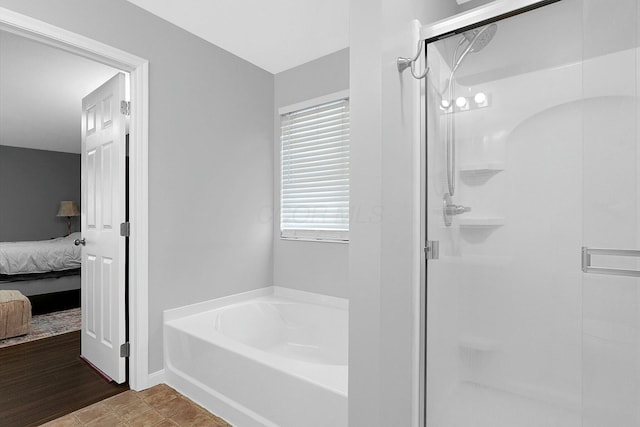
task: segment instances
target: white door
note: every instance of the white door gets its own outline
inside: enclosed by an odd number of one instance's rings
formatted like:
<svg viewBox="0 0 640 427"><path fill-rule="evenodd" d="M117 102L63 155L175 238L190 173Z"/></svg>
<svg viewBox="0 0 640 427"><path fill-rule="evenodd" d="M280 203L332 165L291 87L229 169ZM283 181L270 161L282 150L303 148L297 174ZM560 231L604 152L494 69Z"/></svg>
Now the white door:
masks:
<svg viewBox="0 0 640 427"><path fill-rule="evenodd" d="M125 222L125 134L126 118L120 111L120 102L125 99L125 76L121 72L82 100L82 201L81 218L83 239L81 287L82 297L82 327L81 350L82 357L116 382L121 383L126 381L125 358L120 357L120 346L126 341L125 320L125 238L120 235L120 223Z"/></svg>

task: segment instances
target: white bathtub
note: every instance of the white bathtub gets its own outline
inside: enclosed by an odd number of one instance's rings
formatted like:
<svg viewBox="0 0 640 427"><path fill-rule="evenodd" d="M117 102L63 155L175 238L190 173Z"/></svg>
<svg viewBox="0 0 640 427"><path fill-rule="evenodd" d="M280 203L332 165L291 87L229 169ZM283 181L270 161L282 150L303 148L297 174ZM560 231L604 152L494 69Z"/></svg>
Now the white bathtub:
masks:
<svg viewBox="0 0 640 427"><path fill-rule="evenodd" d="M292 427L347 427L348 329L348 304L345 300L276 287L271 287L164 312L164 353L166 382L177 390L238 427L269 426Z"/></svg>

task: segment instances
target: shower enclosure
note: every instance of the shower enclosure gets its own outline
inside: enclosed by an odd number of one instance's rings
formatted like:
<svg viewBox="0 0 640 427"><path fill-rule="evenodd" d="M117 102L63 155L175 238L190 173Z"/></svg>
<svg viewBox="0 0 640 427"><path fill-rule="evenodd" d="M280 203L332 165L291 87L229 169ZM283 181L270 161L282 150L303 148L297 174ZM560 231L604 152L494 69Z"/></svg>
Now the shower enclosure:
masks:
<svg viewBox="0 0 640 427"><path fill-rule="evenodd" d="M426 63L430 69L424 84L426 111L426 235L429 259L426 264L425 417L427 427L640 427L640 203L640 161L638 92L640 85L640 0L562 0L543 2L524 12L451 29L426 40Z"/></svg>

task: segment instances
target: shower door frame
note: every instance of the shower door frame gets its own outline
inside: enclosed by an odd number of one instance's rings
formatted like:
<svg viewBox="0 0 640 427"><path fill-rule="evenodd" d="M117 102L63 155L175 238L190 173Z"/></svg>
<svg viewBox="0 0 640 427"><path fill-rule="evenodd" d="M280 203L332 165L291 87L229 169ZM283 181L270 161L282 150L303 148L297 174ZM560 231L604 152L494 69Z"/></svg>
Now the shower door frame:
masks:
<svg viewBox="0 0 640 427"><path fill-rule="evenodd" d="M428 175L427 148L428 141L427 134L427 97L426 78L422 78L420 82L420 91L422 99L420 101L420 141L421 149L420 192L421 196L420 205L421 212L420 237L421 247L419 251L425 255L421 257L420 274L420 299L419 376L419 427L432 427L427 425L427 326L428 292L429 287L427 278L429 237L427 233L427 228L429 217L427 206L428 197L427 184ZM424 51L421 56L422 61L427 65L427 44L493 23L556 3L563 0L498 0L493 2L420 28L418 39L424 43Z"/></svg>

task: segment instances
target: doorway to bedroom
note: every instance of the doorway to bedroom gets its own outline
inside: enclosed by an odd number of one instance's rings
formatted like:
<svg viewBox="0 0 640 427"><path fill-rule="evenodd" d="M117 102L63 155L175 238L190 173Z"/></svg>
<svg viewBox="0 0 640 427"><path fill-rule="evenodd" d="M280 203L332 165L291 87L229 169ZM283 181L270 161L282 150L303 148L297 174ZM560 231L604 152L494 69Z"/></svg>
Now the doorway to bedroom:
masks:
<svg viewBox="0 0 640 427"><path fill-rule="evenodd" d="M82 183L83 179L81 125L82 99L121 71L114 68L9 32L0 31L0 166L0 291L14 291L4 306L9 311L23 310L20 321L0 317L0 358L5 347L39 340L39 348L46 348L44 340L52 340L64 334L78 334L78 340L63 340L66 346L78 346L82 320L81 309L82 254L84 247L73 243L82 239L81 226L87 199ZM24 303L14 302L16 294L24 296ZM121 202L124 211L127 198L123 192ZM26 312L31 305L30 323ZM3 370L12 369L4 363ZM31 376L30 381L41 382ZM123 318L127 310L121 309Z"/></svg>

